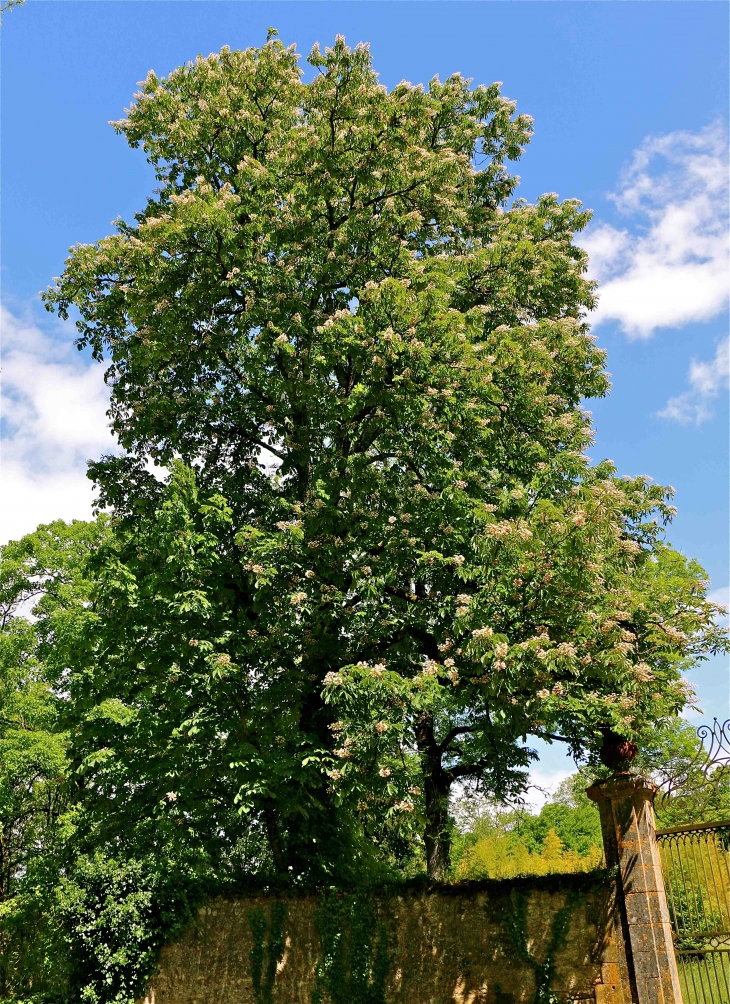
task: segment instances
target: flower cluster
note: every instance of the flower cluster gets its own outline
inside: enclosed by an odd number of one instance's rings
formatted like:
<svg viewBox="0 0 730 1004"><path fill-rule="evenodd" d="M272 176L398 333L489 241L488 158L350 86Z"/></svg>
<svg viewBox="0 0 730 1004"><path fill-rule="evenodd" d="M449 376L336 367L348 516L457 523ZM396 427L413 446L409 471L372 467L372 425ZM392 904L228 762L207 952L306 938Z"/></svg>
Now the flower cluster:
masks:
<svg viewBox="0 0 730 1004"><path fill-rule="evenodd" d="M644 662L640 662L632 667L632 672L636 680L643 683L652 681L654 679L654 675L650 667Z"/></svg>

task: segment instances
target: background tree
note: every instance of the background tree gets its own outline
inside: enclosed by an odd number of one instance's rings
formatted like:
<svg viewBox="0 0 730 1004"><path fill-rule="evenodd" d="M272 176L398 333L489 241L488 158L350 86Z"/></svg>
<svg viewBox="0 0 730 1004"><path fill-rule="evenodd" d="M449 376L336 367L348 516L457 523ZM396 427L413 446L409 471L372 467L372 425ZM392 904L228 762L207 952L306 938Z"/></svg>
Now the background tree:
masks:
<svg viewBox="0 0 730 1004"><path fill-rule="evenodd" d="M235 867L213 869L207 845L190 827L162 827L153 810L123 820L106 797L106 816L94 812L102 797L85 783L82 728L86 710L78 698L90 625L96 618L95 562L109 535L108 521L102 518L90 523L57 521L0 548L0 862L0 1000L32 1002L131 1002L154 964L165 936L190 919L192 907L209 887L224 891L235 875ZM98 741L113 733L115 721L129 719L119 701L92 707L87 728L95 728ZM113 749L96 746L95 757L109 775ZM79 729L79 739L73 744L68 731ZM96 777L105 785L101 769Z"/></svg>
<svg viewBox="0 0 730 1004"><path fill-rule="evenodd" d="M596 768L583 768L563 781L537 814L523 804L503 805L466 788L451 804L454 821L454 873L458 878L509 877L520 874L542 874L552 870L562 872L589 870L603 864L601 825L597 805L586 797L586 789L595 779ZM631 768L660 786L654 805L658 828L696 821L726 821L730 816L730 787L726 765L718 763L705 774L710 742L703 746L694 723L675 717L644 736L637 758ZM665 795L668 781L672 784L670 798Z"/></svg>
<svg viewBox="0 0 730 1004"><path fill-rule="evenodd" d="M67 972L63 952L55 953L59 936L48 914L48 892L58 880L59 852L59 820L69 804L68 736L62 723L67 662L61 653L73 649L77 619L90 599L90 583L85 573L87 557L104 533L105 524L57 521L0 548L0 999L15 999L49 990Z"/></svg>
<svg viewBox="0 0 730 1004"><path fill-rule="evenodd" d="M526 874L569 873L594 870L604 864L600 819L596 806L585 795L587 777L580 771L564 780L538 813L531 812L523 805L509 807L497 805L482 796L467 792L454 802L454 814L457 825L454 842L454 873L459 878L506 878Z"/></svg>
<svg viewBox="0 0 730 1004"><path fill-rule="evenodd" d="M683 707L687 694L679 673L722 645L702 570L663 544L660 527L671 517L670 492L641 479L618 479L610 463L589 464L590 422L579 402L608 391L603 352L595 347L583 317L594 301L584 254L571 240L590 218L575 201L507 202L517 183L504 166L521 155L532 125L494 86L473 88L460 76L387 90L377 82L366 46L311 51L312 81L304 84L295 53L271 35L263 48L213 54L160 79L151 72L118 131L146 151L162 187L132 223L94 245L76 246L45 303L64 317L77 310L80 346L107 360L113 424L127 457L107 458L91 470L116 529L99 568L100 592L71 674L83 713L72 756L111 819L137 799L156 799L158 817L181 827L200 812L232 821L231 806L261 823L278 873L300 876L337 872L342 835L368 832L375 805L398 833L420 820L429 875L443 878L449 869L448 797L454 781L469 778L500 799L523 790L532 757L527 734L563 739L576 751L594 747L602 725L634 735ZM173 471L163 488L144 468L149 458ZM231 821L217 838L234 847L239 831ZM130 728L146 741L126 755Z"/></svg>
<svg viewBox="0 0 730 1004"><path fill-rule="evenodd" d="M60 692L67 682L61 650L73 646L75 618L89 600L90 584L85 575L86 558L103 533L104 523L90 524L77 521L70 526L59 520L3 547L0 578L0 903L12 897L18 875L26 871L33 848L42 844L64 804L63 786L67 773L67 737L59 725Z"/></svg>

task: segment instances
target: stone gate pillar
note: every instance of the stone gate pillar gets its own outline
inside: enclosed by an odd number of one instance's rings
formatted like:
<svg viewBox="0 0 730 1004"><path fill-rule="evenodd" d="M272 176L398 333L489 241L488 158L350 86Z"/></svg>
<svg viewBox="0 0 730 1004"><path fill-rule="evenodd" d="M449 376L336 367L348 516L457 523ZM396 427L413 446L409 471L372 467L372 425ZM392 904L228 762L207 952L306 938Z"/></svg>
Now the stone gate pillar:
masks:
<svg viewBox="0 0 730 1004"><path fill-rule="evenodd" d="M607 865L618 867L623 896L630 954L632 958L638 1004L682 1004L682 995L672 937L672 931L656 839L653 801L657 788L641 776L627 773L593 785L587 790L587 796L598 804Z"/></svg>

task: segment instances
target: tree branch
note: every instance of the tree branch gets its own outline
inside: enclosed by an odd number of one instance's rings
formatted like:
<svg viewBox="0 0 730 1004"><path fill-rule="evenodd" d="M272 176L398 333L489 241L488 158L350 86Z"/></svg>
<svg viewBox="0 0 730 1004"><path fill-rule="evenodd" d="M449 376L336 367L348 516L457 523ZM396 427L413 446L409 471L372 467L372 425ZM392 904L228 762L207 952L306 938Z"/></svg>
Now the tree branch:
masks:
<svg viewBox="0 0 730 1004"><path fill-rule="evenodd" d="M474 726L465 726L453 727L446 736L439 744L439 749L444 752L453 739L462 734L469 734L473 732Z"/></svg>
<svg viewBox="0 0 730 1004"><path fill-rule="evenodd" d="M556 734L545 732L536 732L531 733L538 738L547 739L553 741L558 741L570 744L573 741L571 739Z"/></svg>

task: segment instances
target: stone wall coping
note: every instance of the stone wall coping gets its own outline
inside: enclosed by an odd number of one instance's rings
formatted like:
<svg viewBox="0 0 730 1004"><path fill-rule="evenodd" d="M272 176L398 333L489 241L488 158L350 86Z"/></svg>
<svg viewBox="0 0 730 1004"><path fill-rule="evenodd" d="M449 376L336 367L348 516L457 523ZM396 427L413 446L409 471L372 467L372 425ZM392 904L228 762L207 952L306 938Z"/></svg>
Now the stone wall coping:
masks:
<svg viewBox="0 0 730 1004"><path fill-rule="evenodd" d="M564 893L569 889L588 892L613 884L616 880L616 868L599 866L591 871L565 874L559 873L550 873L543 875L520 875L508 878L467 879L440 883L421 877L393 882L379 882L364 886L306 886L288 887L262 886L242 886L238 889L213 892L207 899L231 902L247 899L286 900L307 899L329 894L344 896L355 895L391 898L397 896L419 896L425 894L436 894L447 897L471 896L476 893L509 894L512 890L528 892L539 891L550 893Z"/></svg>

